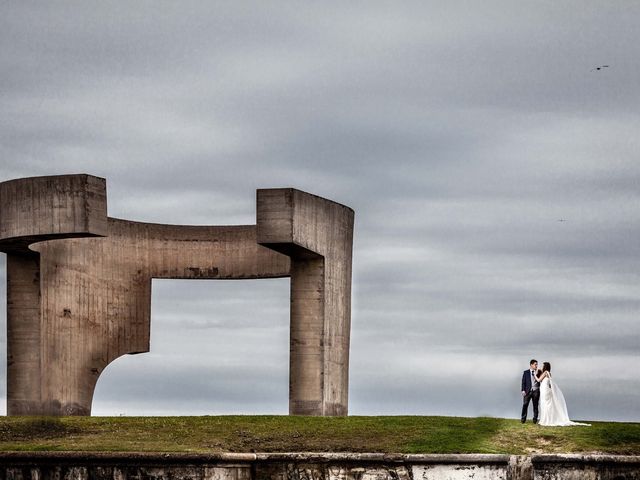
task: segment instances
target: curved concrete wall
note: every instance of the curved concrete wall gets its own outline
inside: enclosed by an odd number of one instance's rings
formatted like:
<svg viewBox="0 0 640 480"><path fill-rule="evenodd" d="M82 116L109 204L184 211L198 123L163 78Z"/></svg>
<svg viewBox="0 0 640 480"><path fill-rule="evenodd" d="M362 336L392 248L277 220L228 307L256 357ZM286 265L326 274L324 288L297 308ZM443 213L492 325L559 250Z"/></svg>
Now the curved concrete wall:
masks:
<svg viewBox="0 0 640 480"><path fill-rule="evenodd" d="M122 355L149 351L151 278L198 279L235 279L291 277L291 345L290 414L346 415L348 410L348 364L353 211L341 205L294 189L258 190L257 226L189 226L150 224L106 217L106 182L102 179L85 174L15 180L0 184L0 250L7 253L8 339L7 414L89 415L94 389L99 375L110 362ZM302 233L282 236L282 221Z"/></svg>

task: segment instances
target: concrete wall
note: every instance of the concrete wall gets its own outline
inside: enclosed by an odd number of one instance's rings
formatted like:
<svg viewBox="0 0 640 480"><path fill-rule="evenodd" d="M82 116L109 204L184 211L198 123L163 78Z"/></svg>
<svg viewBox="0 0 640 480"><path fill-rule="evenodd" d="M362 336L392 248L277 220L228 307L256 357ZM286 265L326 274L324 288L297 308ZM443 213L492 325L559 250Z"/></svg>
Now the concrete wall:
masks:
<svg viewBox="0 0 640 480"><path fill-rule="evenodd" d="M348 402L348 359L350 338L352 253L354 212L349 208L336 203L329 204L318 197L291 189L267 189L257 191L257 241L262 245L285 254L291 258L291 293L290 414L346 415Z"/></svg>
<svg viewBox="0 0 640 480"><path fill-rule="evenodd" d="M107 365L119 356L149 351L151 287L152 278L195 279L243 279L291 277L290 413L312 415L346 415L348 410L348 352L349 348L353 211L337 203L294 189L258 190L257 225L238 226L186 226L143 223L106 217L106 180L88 175L66 175L23 179L0 183L0 251L7 253L7 336L8 340L7 407L8 415L89 415L96 382Z"/></svg>
<svg viewBox="0 0 640 480"><path fill-rule="evenodd" d="M536 455L529 457L498 455L400 455L331 453L317 454L293 453L271 454L230 454L208 455L174 454L138 454L134 453L112 454L42 453L0 452L0 480L226 480L487 480L640 480L640 457L593 455Z"/></svg>

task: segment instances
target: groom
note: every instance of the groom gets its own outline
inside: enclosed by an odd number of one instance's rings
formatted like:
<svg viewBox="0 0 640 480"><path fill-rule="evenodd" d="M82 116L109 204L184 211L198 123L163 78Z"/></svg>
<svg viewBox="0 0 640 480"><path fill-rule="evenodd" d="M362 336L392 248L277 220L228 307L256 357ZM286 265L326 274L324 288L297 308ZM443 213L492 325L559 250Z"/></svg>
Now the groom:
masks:
<svg viewBox="0 0 640 480"><path fill-rule="evenodd" d="M533 399L533 424L537 423L538 419L538 410L540 394L539 383L536 379L536 374L538 366L537 360L533 359L530 362L530 369L523 371L521 391L523 398L523 403L521 417L521 423L525 423L527 416L529 402Z"/></svg>

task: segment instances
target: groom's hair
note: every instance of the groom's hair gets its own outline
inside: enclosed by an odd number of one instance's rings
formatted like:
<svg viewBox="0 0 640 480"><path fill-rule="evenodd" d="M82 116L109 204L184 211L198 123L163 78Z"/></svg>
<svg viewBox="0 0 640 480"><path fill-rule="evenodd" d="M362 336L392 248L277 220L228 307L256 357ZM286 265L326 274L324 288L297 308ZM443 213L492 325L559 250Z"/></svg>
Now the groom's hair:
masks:
<svg viewBox="0 0 640 480"><path fill-rule="evenodd" d="M530 365L534 365L532 364L537 363L537 360L536 359L532 359L530 362Z"/></svg>

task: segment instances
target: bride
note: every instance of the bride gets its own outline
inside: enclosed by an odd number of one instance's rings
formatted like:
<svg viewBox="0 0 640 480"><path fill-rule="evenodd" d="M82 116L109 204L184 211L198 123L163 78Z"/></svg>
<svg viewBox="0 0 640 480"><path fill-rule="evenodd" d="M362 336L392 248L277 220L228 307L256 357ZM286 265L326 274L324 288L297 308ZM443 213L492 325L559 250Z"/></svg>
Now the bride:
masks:
<svg viewBox="0 0 640 480"><path fill-rule="evenodd" d="M563 395L560 389L551 378L551 366L549 362L544 362L542 371L536 377L540 385L540 414L539 425L546 426L590 426L590 424L574 422L569 419L566 403Z"/></svg>

